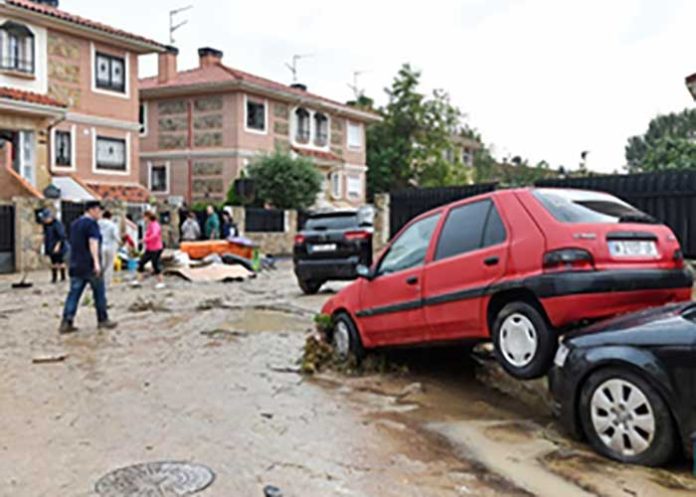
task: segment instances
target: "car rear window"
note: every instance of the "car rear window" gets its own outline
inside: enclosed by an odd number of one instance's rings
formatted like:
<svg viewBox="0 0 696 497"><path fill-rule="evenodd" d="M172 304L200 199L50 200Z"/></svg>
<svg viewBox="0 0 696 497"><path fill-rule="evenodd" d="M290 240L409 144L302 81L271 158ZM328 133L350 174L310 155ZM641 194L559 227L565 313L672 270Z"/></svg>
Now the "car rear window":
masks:
<svg viewBox="0 0 696 497"><path fill-rule="evenodd" d="M536 189L533 194L551 215L560 222L569 223L620 223L624 222L637 223L655 223L656 221L650 216L621 200L607 193L565 189Z"/></svg>
<svg viewBox="0 0 696 497"><path fill-rule="evenodd" d="M340 230L343 230L356 227L359 227L359 220L357 214L352 214L350 215L345 215L323 216L311 218L307 220L304 229L311 231Z"/></svg>

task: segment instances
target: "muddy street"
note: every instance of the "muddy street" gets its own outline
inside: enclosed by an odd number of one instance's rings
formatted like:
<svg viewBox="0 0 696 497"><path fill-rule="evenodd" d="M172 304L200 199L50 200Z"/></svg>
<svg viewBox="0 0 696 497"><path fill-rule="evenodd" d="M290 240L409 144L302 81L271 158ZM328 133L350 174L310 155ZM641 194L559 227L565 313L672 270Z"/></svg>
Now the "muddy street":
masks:
<svg viewBox="0 0 696 497"><path fill-rule="evenodd" d="M34 288L11 292L8 279L1 279L0 306L0 495L16 497L116 497L124 495L116 486L96 493L94 483L113 470L134 464L159 461L186 461L206 466L216 474L213 483L200 493L201 497L261 496L264 485L277 485L287 497L354 496L406 497L429 496L683 496L696 494L696 484L685 461L665 470L630 468L608 462L562 436L543 403L525 402L492 388L466 350L420 350L394 353L390 358L400 365L395 372L354 376L328 372L307 378L298 372L304 340L327 293L305 298L296 286L289 263L282 263L280 269L244 283L197 285L170 279L166 290L156 292L150 284L136 290L119 283L110 292L111 314L120 324L115 331L97 332L90 298L82 305L76 322L81 332L61 338L56 331L66 287L44 284L45 274L33 274ZM135 497L158 495L144 490Z"/></svg>

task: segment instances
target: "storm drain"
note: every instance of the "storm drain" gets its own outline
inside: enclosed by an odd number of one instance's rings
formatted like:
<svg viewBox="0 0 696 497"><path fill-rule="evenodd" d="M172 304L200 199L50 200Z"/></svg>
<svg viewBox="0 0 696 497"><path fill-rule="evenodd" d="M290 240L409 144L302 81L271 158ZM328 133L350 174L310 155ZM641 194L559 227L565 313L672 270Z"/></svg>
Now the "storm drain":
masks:
<svg viewBox="0 0 696 497"><path fill-rule="evenodd" d="M135 465L116 470L102 477L95 485L96 492L102 497L184 497L201 491L211 485L215 477L213 471L205 466L179 462L154 462Z"/></svg>

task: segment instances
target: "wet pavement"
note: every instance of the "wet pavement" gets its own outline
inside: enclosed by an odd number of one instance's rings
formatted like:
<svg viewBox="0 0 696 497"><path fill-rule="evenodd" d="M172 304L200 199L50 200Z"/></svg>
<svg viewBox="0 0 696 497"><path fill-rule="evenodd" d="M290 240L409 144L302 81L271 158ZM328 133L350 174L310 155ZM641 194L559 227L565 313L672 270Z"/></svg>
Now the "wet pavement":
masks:
<svg viewBox="0 0 696 497"><path fill-rule="evenodd" d="M328 293L310 297L301 296L286 262L279 270L245 283L197 285L170 279L165 291L117 285L110 293L112 317L121 324L116 331L97 332L92 308L83 304L77 322L80 333L60 338L56 331L66 287L39 283L47 274L32 274L35 288L11 292L8 279L0 279L0 495L16 497L96 497L95 484L112 471L139 463L185 461L210 468L216 475L213 483L198 494L203 497L258 497L268 483L282 488L286 497L361 496L378 497L457 496L695 496L696 484L684 461L662 471L628 467L608 462L561 435L543 402L525 402L501 393L477 379L476 364L465 349L399 351L390 358L403 366L398 373L351 376L330 372L307 378L297 371L305 336ZM143 496L167 497L180 494L150 488Z"/></svg>

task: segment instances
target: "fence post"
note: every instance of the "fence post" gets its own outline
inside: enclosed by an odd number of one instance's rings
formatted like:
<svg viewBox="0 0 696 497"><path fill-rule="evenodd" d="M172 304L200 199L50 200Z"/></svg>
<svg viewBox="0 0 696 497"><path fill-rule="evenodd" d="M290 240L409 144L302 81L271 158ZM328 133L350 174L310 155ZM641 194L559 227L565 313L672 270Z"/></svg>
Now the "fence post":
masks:
<svg viewBox="0 0 696 497"><path fill-rule="evenodd" d="M375 212L373 224L374 231L373 238L373 252L375 255L379 253L388 242L390 238L390 195L387 193L381 193L374 196L374 202Z"/></svg>
<svg viewBox="0 0 696 497"><path fill-rule="evenodd" d="M245 207L241 206L232 206L232 216L234 221L237 226L238 231L241 235L246 233L246 211Z"/></svg>

